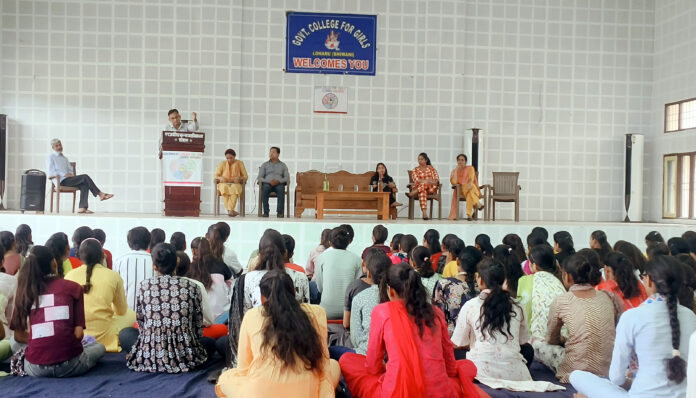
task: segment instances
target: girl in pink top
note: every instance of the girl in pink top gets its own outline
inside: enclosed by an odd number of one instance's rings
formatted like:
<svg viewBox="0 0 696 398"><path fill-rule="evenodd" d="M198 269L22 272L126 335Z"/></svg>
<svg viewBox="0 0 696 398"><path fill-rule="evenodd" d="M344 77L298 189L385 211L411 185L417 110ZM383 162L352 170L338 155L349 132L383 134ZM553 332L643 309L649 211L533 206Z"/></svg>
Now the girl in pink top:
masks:
<svg viewBox="0 0 696 398"><path fill-rule="evenodd" d="M380 304L372 311L367 356L350 353L343 354L339 363L352 395L364 398L392 397L396 398L419 397L447 398L488 396L472 384L477 370L469 360L455 361L452 343L448 337L447 324L441 310L427 303L425 290L416 271L406 263L390 266L387 279L390 302ZM389 361L384 363L385 353Z"/></svg>

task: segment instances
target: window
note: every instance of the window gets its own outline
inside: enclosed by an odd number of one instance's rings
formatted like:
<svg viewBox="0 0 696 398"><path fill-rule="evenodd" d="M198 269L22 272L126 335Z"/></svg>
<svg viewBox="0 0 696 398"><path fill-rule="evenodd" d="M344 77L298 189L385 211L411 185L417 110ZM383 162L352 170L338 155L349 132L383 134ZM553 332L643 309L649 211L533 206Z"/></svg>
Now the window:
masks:
<svg viewBox="0 0 696 398"><path fill-rule="evenodd" d="M670 132L674 132L683 130L696 128L696 98L692 98L687 100L671 103L665 105L665 126L664 124L665 133Z"/></svg>
<svg viewBox="0 0 696 398"><path fill-rule="evenodd" d="M691 153L671 154L663 156L663 218L671 218L696 219L696 211L695 207L696 193L696 152Z"/></svg>

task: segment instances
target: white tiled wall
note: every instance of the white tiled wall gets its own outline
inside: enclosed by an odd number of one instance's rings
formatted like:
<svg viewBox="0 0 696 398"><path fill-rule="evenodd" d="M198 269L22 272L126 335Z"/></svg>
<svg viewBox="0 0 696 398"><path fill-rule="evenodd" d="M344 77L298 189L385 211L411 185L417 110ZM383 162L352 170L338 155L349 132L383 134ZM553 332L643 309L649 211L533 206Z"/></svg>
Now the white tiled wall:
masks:
<svg viewBox="0 0 696 398"><path fill-rule="evenodd" d="M645 206L651 220L662 220L663 155L671 153L691 152L696 151L696 130L688 130L668 134L664 134L664 105L668 103L696 97L696 23L696 2L689 0L656 1L655 18L655 44L653 97L650 111L653 116L649 134L646 141L646 170L645 177L646 191L654 194L647 196L651 202Z"/></svg>
<svg viewBox="0 0 696 398"><path fill-rule="evenodd" d="M408 168L415 166L417 152L427 151L444 180L453 166L466 128L482 127L481 183L489 183L492 171L520 170L522 190L521 218L529 220L620 220L622 201L623 133L645 132L651 125L655 4L653 0L532 1L528 0L362 0L358 2L303 0L207 1L34 1L0 0L0 112L10 116L9 205L18 208L20 172L29 168L42 168L52 136L63 138L66 154L105 189L118 194L113 200L93 205L97 211L158 212L161 206L156 145L169 108L178 107L185 117L197 110L202 130L207 132L206 182L227 147L235 148L254 178L271 145L279 145L292 174L307 169L364 171L384 160L403 192ZM284 74L285 12L289 10L378 14L377 76L371 77ZM349 87L349 114L344 116L312 114L313 86L337 85ZM202 211L212 212L212 183L204 188ZM657 6L659 16L679 13L680 8ZM512 218L511 206L501 205L500 217ZM255 206L252 193L246 201L249 212ZM449 192L447 188L443 212L449 212ZM692 4L687 0L668 3Z"/></svg>

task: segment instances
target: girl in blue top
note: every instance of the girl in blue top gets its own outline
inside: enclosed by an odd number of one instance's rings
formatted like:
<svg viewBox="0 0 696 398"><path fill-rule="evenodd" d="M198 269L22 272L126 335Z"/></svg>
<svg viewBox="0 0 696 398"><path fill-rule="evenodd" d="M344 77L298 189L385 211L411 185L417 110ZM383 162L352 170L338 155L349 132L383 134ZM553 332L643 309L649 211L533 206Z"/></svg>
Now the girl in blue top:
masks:
<svg viewBox="0 0 696 398"><path fill-rule="evenodd" d="M616 336L608 380L584 371L574 371L570 376L570 382L578 392L574 398L585 398L640 397L651 398L684 397L686 393L686 362L684 358L688 358L689 338L696 329L696 315L690 310L678 304L678 295L682 280L681 269L677 260L673 257L661 255L654 258L646 264L646 273L642 277L649 298L640 306L624 312L616 328ZM639 367L632 381L627 375L627 370L636 356Z"/></svg>

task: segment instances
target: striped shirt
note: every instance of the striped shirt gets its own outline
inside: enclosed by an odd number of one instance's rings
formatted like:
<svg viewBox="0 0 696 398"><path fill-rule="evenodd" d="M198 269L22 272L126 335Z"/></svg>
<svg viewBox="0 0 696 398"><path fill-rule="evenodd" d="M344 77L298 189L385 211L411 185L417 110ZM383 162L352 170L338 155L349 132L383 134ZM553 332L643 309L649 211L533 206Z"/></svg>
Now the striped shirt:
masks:
<svg viewBox="0 0 696 398"><path fill-rule="evenodd" d="M153 262L150 254L145 251L132 251L117 258L113 264L113 270L120 274L123 280L129 309L135 310L137 290L141 281L148 279L154 276Z"/></svg>

